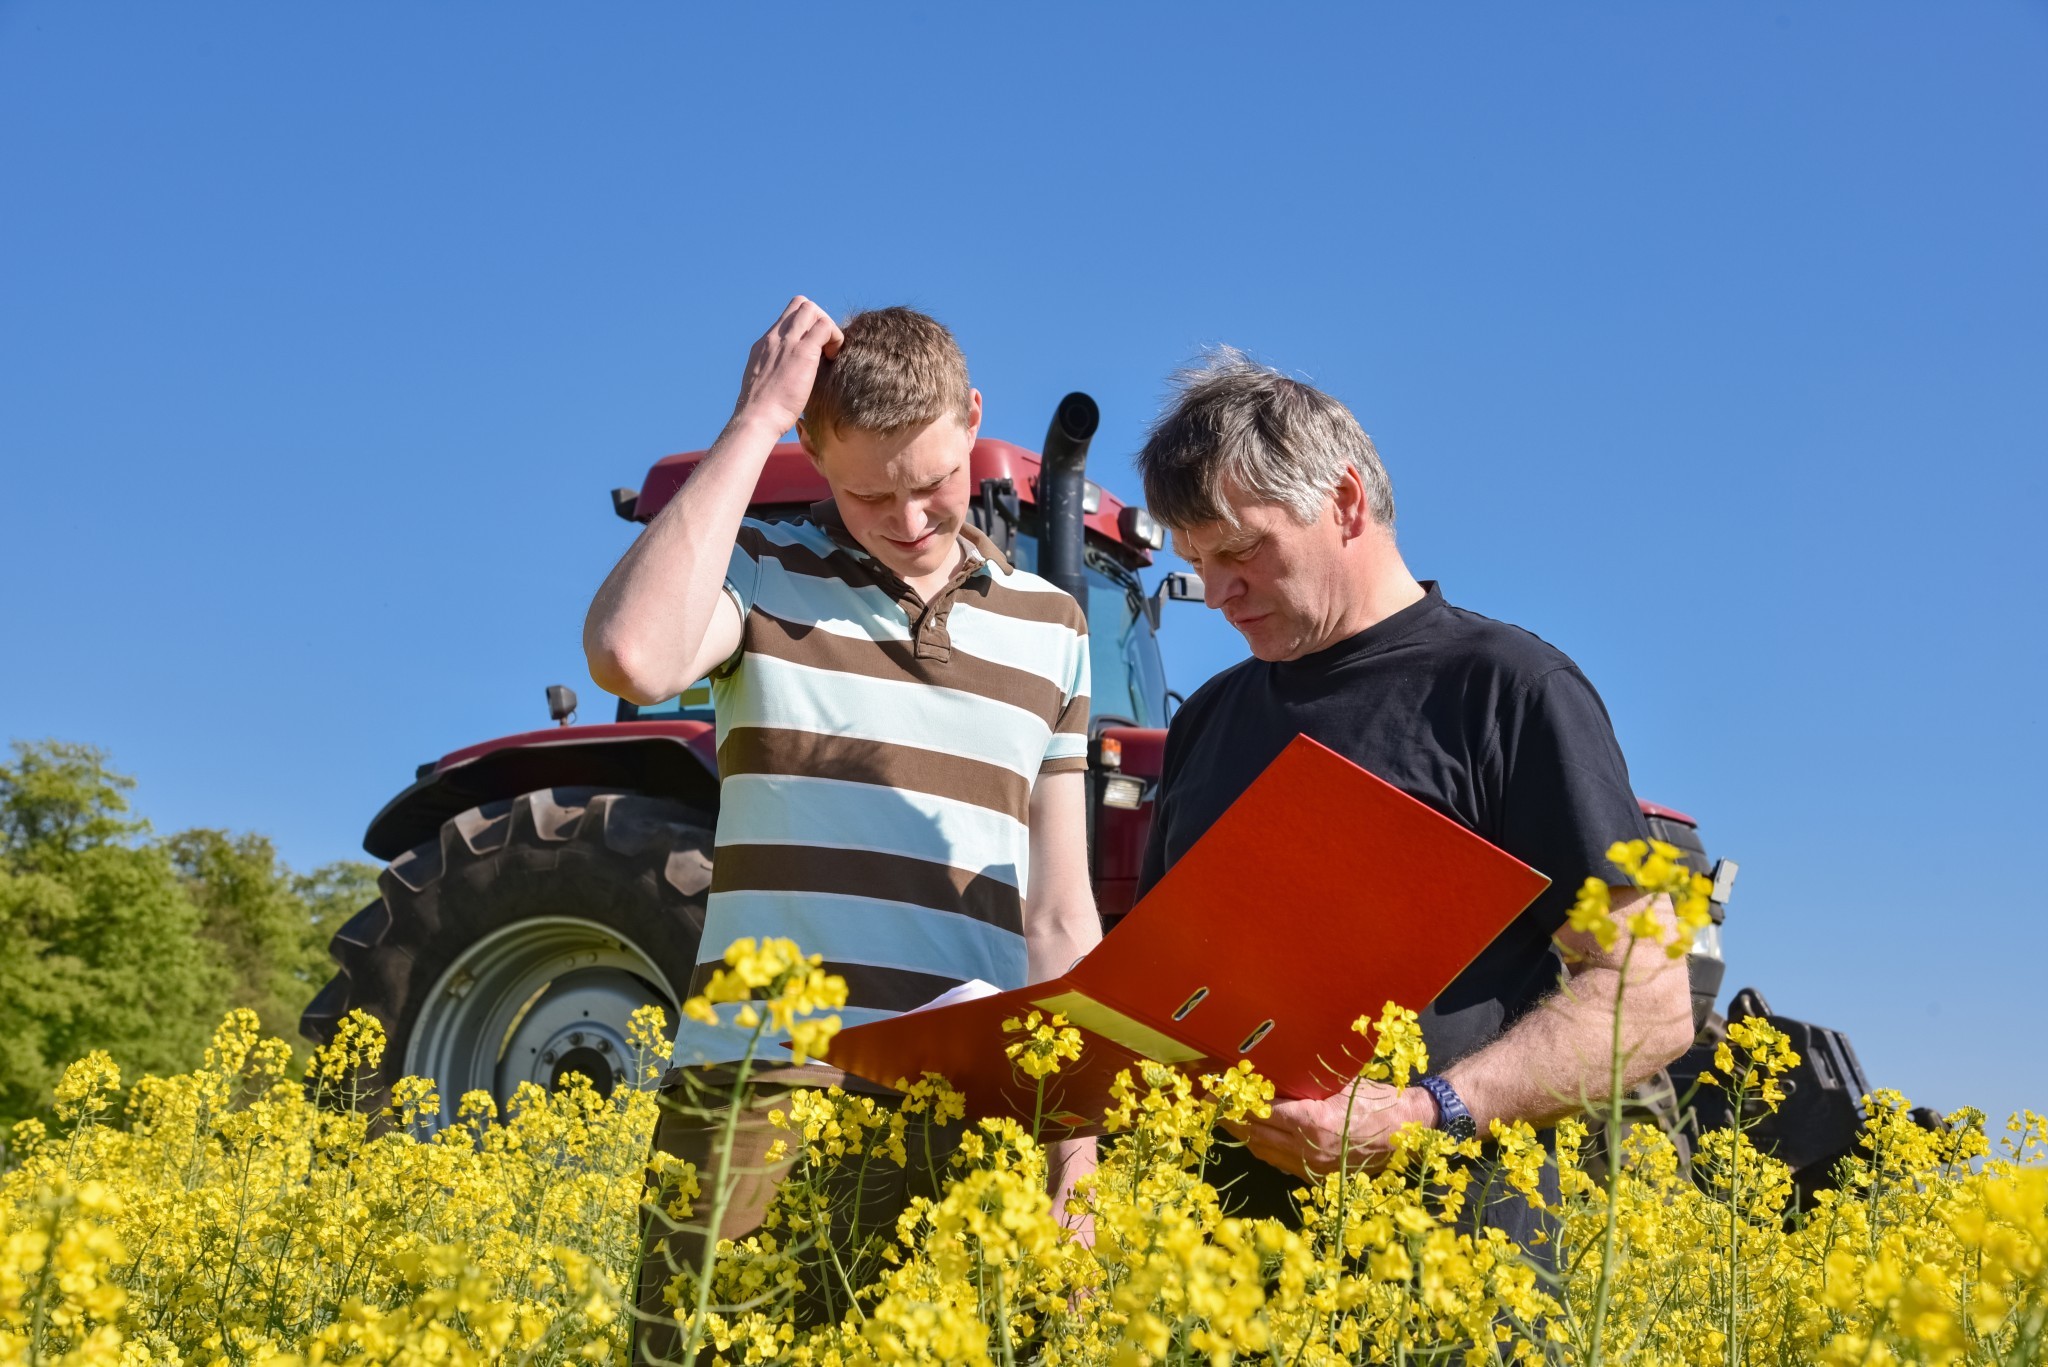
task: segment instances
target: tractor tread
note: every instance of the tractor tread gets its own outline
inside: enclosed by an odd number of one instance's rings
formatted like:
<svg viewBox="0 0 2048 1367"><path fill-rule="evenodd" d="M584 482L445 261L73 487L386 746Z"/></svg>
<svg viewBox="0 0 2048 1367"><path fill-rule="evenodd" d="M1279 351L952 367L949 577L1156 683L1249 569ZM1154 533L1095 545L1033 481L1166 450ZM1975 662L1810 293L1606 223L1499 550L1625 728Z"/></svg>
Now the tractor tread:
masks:
<svg viewBox="0 0 2048 1367"><path fill-rule="evenodd" d="M673 799L628 792L564 786L485 804L447 819L436 836L395 859L379 877L380 896L341 926L329 945L337 970L301 1016L301 1032L316 1043L326 1042L350 1010L361 1009L381 1020L388 1038L383 1067L364 1081L375 1105L403 1070L411 1028L423 997L465 948L484 936L527 917L572 914L631 939L661 968L678 1000L695 965L711 873L712 817Z"/></svg>

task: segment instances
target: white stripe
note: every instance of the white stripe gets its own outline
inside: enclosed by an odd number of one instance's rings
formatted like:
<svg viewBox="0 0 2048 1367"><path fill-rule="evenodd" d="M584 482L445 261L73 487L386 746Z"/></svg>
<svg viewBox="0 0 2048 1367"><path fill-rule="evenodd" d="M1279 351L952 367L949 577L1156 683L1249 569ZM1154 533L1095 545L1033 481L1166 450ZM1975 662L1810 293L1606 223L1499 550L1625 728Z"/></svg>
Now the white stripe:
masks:
<svg viewBox="0 0 2048 1367"><path fill-rule="evenodd" d="M910 623L903 609L877 586L854 586L838 579L823 579L790 571L772 559L762 560L754 606L781 619L801 625L830 626L838 634L880 640L908 640Z"/></svg>
<svg viewBox="0 0 2048 1367"><path fill-rule="evenodd" d="M861 895L755 890L716 892L708 899L703 943L706 947L730 943L742 936L790 938L807 954L822 954L826 960L908 971L964 981L979 978L1004 988L1024 985L1027 970L1026 943L1021 934L961 914Z"/></svg>
<svg viewBox="0 0 2048 1367"><path fill-rule="evenodd" d="M992 698L909 680L882 680L797 664L749 652L738 669L714 684L714 700L720 741L735 726L769 726L937 750L997 764L1028 778L1035 772L1053 720Z"/></svg>
<svg viewBox="0 0 2048 1367"><path fill-rule="evenodd" d="M948 619L948 631L953 647L972 656L1042 677L1064 691L1072 676L1076 651L1085 652L1085 638L1065 625L1031 621L983 608L967 599L958 600Z"/></svg>
<svg viewBox="0 0 2048 1367"><path fill-rule="evenodd" d="M905 855L998 878L1024 890L1029 857L1029 826L999 811L933 795L863 783L806 776L734 774L723 779L715 844L786 844L866 850Z"/></svg>
<svg viewBox="0 0 2048 1367"><path fill-rule="evenodd" d="M1013 567L1007 575L994 571L997 582L1019 592L1041 593L1066 595L1066 591L1033 572Z"/></svg>

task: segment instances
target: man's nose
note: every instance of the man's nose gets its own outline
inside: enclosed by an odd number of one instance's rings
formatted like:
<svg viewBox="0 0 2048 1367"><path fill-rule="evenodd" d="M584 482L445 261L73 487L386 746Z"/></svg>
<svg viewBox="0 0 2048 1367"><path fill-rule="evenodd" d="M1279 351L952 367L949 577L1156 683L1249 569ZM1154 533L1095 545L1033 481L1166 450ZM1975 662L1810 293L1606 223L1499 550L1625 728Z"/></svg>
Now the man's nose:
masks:
<svg viewBox="0 0 2048 1367"><path fill-rule="evenodd" d="M1214 570L1202 574L1205 606L1211 609L1219 609L1241 591L1241 582L1236 575L1219 570Z"/></svg>

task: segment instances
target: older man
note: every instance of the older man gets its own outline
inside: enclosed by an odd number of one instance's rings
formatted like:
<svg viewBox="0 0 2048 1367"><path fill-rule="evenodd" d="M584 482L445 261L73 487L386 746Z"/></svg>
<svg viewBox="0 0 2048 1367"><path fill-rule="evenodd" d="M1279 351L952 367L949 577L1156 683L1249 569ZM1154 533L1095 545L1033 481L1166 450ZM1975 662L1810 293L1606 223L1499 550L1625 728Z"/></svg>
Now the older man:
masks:
<svg viewBox="0 0 2048 1367"><path fill-rule="evenodd" d="M1415 580L1396 545L1391 484L1372 444L1348 408L1332 397L1227 351L1184 375L1138 459L1150 508L1173 532L1175 549L1203 576L1207 602L1243 634L1253 656L1197 690L1173 720L1140 893L1157 881L1296 734L1312 736L1549 876L1552 886L1432 1003L1419 1003L1433 1073L1405 1092L1361 1082L1354 1096L1285 1103L1243 1133L1250 1156L1225 1157L1226 1203L1252 1214L1287 1215L1296 1175L1333 1168L1344 1149L1367 1165L1382 1159L1396 1130L1408 1121L1485 1135L1492 1120L1550 1122L1609 1092L1614 1009L1624 1001L1625 1079L1632 1085L1684 1051L1692 1034L1685 967L1651 946L1602 952L1593 937L1566 929L1566 913L1586 876L1619 877L1604 856L1611 843L1647 834L1609 719L1593 687L1568 657L1528 632L1448 603L1436 583ZM1514 1197L1477 1215L1527 1243L1541 1223ZM1617 886L1612 909L1622 919L1640 908L1639 893Z"/></svg>

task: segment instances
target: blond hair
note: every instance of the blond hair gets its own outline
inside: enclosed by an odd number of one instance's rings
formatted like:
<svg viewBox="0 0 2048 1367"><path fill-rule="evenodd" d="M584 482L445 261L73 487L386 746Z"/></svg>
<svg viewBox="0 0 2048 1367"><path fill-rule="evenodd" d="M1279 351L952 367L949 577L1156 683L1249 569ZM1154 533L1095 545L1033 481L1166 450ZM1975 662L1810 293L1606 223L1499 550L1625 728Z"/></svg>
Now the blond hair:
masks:
<svg viewBox="0 0 2048 1367"><path fill-rule="evenodd" d="M844 340L836 357L822 361L803 418L814 440L845 430L887 434L920 427L950 414L964 425L971 420L970 386L965 358L949 329L923 313L901 306L858 312L843 325Z"/></svg>

